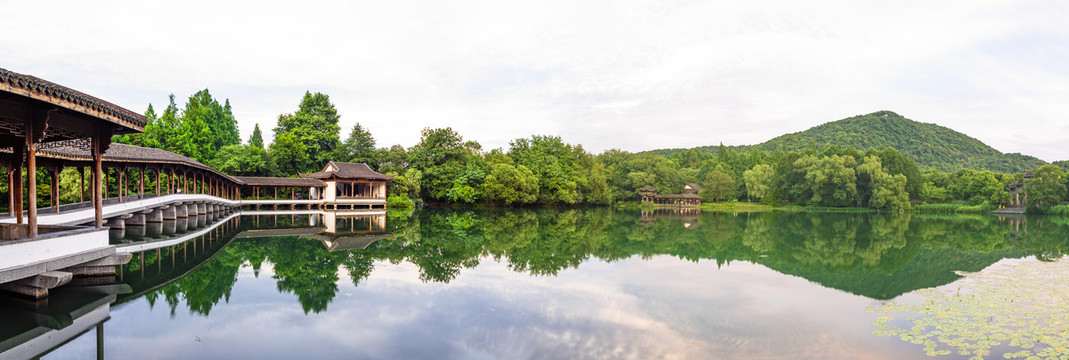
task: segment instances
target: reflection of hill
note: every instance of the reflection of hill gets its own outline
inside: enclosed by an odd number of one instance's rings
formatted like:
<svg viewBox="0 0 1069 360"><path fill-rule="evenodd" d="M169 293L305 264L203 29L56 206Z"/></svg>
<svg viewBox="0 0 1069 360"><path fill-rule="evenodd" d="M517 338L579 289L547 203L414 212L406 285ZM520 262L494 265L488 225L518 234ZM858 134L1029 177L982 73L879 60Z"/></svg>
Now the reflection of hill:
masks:
<svg viewBox="0 0 1069 360"><path fill-rule="evenodd" d="M989 253L976 253L947 248L934 250L923 249L910 261L892 273L887 273L878 270L858 268L851 271L825 271L792 263L760 262L765 266L782 273L801 277L824 286L879 300L888 300L917 289L934 287L950 283L960 278L954 271L976 272L1004 258L1014 258L1023 256L1023 252L1016 250L999 250Z"/></svg>

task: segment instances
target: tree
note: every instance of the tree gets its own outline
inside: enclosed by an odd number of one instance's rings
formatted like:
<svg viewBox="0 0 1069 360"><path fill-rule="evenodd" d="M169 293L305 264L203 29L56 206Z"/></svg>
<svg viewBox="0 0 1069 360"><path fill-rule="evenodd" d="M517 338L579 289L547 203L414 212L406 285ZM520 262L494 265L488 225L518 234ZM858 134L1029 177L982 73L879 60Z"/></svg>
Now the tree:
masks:
<svg viewBox="0 0 1069 360"><path fill-rule="evenodd" d="M375 140L369 131L365 129L358 123L356 123L340 149L344 159L349 162L375 164L377 162L375 158L376 156Z"/></svg>
<svg viewBox="0 0 1069 360"><path fill-rule="evenodd" d="M723 201L734 198L736 187L736 182L730 175L722 171L712 171L707 174L705 180L702 185L703 198L710 201Z"/></svg>
<svg viewBox="0 0 1069 360"><path fill-rule="evenodd" d="M480 156L470 156L466 164L465 170L453 179L453 185L446 193L447 197L453 202L460 202L472 204L482 199L482 186L486 176L485 164Z"/></svg>
<svg viewBox="0 0 1069 360"><path fill-rule="evenodd" d="M878 209L885 209L894 212L902 213L910 209L909 195L906 190L907 182L907 177L901 174L891 175L885 173L880 175L874 185L870 203L871 207Z"/></svg>
<svg viewBox="0 0 1069 360"><path fill-rule="evenodd" d="M759 164L748 170L743 173L743 177L748 197L760 201L766 196L770 194L773 186L775 173L772 166L765 164Z"/></svg>
<svg viewBox="0 0 1069 360"><path fill-rule="evenodd" d="M271 157L276 160L279 167L278 171L283 175L291 175L301 172L311 172L320 170L330 159L339 145L339 116L335 107L330 101L329 96L318 92L314 94L306 92L296 112L279 116L274 132L276 137L275 143L284 134L289 134L289 141L299 142L302 146L288 146L286 150L301 152L290 154L297 158L289 159L274 153L275 145L271 146Z"/></svg>
<svg viewBox="0 0 1069 360"><path fill-rule="evenodd" d="M877 151L869 151L869 154L874 155L879 157L883 170L891 175L901 174L907 177L906 190L911 198L919 198L923 182L923 178L916 163L892 147L888 147L883 150Z"/></svg>
<svg viewBox="0 0 1069 360"><path fill-rule="evenodd" d="M179 131L180 121L178 116L179 110L175 102L175 94L169 95L169 102L163 113L158 118L150 117L141 138L141 146L156 148L178 153L180 150L177 144L177 136ZM149 110L153 110L150 103Z"/></svg>
<svg viewBox="0 0 1069 360"><path fill-rule="evenodd" d="M112 142L137 146L146 146L144 137L146 133L130 133L132 134L113 135ZM158 120L158 116L151 104L149 104L144 114L147 119L145 128L147 133L150 129L150 127L154 126Z"/></svg>
<svg viewBox="0 0 1069 360"><path fill-rule="evenodd" d="M1026 180L1026 184L1027 206L1031 212L1036 212L1043 213L1048 211L1051 207L1060 204L1066 197L1067 189L1066 185L1067 179L1066 172L1060 167L1056 165L1045 165L1037 169L1032 178Z"/></svg>
<svg viewBox="0 0 1069 360"><path fill-rule="evenodd" d="M527 204L535 202L538 196L538 180L532 171L521 165L517 167L503 163L498 163L490 166L490 171L483 184L483 192L486 199L493 202L505 205L520 204Z"/></svg>
<svg viewBox="0 0 1069 360"><path fill-rule="evenodd" d="M276 166L275 175L287 176L295 174L297 172L312 172L303 169L310 163L310 155L307 147L298 137L294 132L285 132L277 134L269 148L269 156Z"/></svg>
<svg viewBox="0 0 1069 360"><path fill-rule="evenodd" d="M1009 194L1006 188L1006 185L1001 182L994 172L984 170L971 175L965 187L965 197L971 204L976 205L985 204L992 205L996 205L1009 199Z"/></svg>
<svg viewBox="0 0 1069 360"><path fill-rule="evenodd" d="M409 164L422 172L422 198L433 200L444 200L448 198L449 192L454 186L454 182L467 168L468 151L464 146L463 138L451 128L434 129L426 128L422 131L421 141L409 151Z"/></svg>
<svg viewBox="0 0 1069 360"><path fill-rule="evenodd" d="M189 157L200 162L208 163L216 156L216 152L223 147L240 143L236 122L231 111L229 101L222 105L212 97L208 90L204 89L192 95L185 105L184 109L179 109L175 102L175 97L172 93L169 97L169 103L163 114L157 117L153 107L150 103L145 115L148 119L144 133L112 137L116 142L165 150Z"/></svg>
<svg viewBox="0 0 1069 360"><path fill-rule="evenodd" d="M545 204L576 204L586 202L607 204L611 199L603 167L596 163L595 159L584 151L581 146L575 146L564 143L560 137L552 136L536 135L529 138L514 139L510 144L509 156L513 159L516 165L521 165L531 170L539 180L538 202Z"/></svg>
<svg viewBox="0 0 1069 360"><path fill-rule="evenodd" d="M406 174L406 171L409 169L408 154L404 147L400 145L394 145L389 148L382 148L377 150L375 157L378 162L378 170L383 173L390 172L395 172L401 174Z"/></svg>
<svg viewBox="0 0 1069 360"><path fill-rule="evenodd" d="M202 162L206 163L215 157L217 151L223 147L240 143L240 138L228 99L225 106L220 105L212 96L207 88L192 95L187 102L182 113L177 141L182 154Z"/></svg>
<svg viewBox="0 0 1069 360"><path fill-rule="evenodd" d="M845 156L834 155L827 157L821 158L810 165L806 167L805 182L812 192L810 204L821 206L850 206L856 204L857 196L856 175L854 169L857 161L851 156Z"/></svg>
<svg viewBox="0 0 1069 360"><path fill-rule="evenodd" d="M871 200L876 187L877 182L889 174L883 170L881 159L876 156L866 156L863 163L856 168L856 182L860 206L869 206Z"/></svg>
<svg viewBox="0 0 1069 360"><path fill-rule="evenodd" d="M241 176L266 176L270 175L267 153L263 148L247 145L236 144L223 147L218 153L218 156L211 162L211 166L216 169L230 175Z"/></svg>
<svg viewBox="0 0 1069 360"><path fill-rule="evenodd" d="M254 126L254 129L250 137L249 141L249 145L262 149L265 149L264 146L262 134L257 122Z"/></svg>

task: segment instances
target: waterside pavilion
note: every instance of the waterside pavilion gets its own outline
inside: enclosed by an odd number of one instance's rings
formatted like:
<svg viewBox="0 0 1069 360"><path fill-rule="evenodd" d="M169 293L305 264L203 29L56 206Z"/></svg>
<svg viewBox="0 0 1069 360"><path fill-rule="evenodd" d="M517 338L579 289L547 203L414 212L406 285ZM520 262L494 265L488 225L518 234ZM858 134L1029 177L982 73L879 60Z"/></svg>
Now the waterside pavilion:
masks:
<svg viewBox="0 0 1069 360"><path fill-rule="evenodd" d="M701 203L701 196L697 194L702 190L701 186L694 184L685 184L682 194L676 194L662 195L657 193L655 188L648 186L638 189L642 203L652 203L659 207L700 207Z"/></svg>
<svg viewBox="0 0 1069 360"><path fill-rule="evenodd" d="M392 175L384 175L373 170L367 165L363 163L351 163L330 161L322 171L310 174L301 174L302 178L320 180L325 184L323 195L324 206L328 209L383 208L386 204L386 182L396 177Z"/></svg>

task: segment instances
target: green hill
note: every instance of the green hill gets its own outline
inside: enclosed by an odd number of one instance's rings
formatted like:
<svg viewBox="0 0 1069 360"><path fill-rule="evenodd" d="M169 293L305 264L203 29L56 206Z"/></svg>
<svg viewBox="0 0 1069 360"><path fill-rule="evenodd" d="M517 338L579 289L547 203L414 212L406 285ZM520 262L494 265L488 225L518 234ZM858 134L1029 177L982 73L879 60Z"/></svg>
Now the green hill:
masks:
<svg viewBox="0 0 1069 360"><path fill-rule="evenodd" d="M881 149L891 146L913 159L921 167L933 167L947 172L965 168L1013 173L1033 170L1046 162L1037 158L1017 153L1005 154L967 135L939 125L916 122L889 111L881 111L822 124L801 132L782 135L757 145L731 147L738 151L757 149L767 152L778 150L797 151L812 147L837 146L855 148L861 150L872 148ZM718 146L698 147L705 152L715 153ZM663 154L674 153L680 149L654 150L653 152Z"/></svg>

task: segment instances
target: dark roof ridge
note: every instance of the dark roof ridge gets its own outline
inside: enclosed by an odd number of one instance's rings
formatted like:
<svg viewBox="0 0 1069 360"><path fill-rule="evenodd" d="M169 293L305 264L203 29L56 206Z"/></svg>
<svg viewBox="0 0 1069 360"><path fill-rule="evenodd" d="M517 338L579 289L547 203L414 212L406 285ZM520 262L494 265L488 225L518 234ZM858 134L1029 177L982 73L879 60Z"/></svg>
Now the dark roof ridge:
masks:
<svg viewBox="0 0 1069 360"><path fill-rule="evenodd" d="M77 112L112 122L141 132L147 124L148 120L145 116L93 96L46 80L0 68L0 89L10 91L33 99L65 108Z"/></svg>
<svg viewBox="0 0 1069 360"><path fill-rule="evenodd" d="M300 176L305 178L328 179L333 177L344 178L358 178L378 180L388 180L393 179L396 175L385 175L373 170L365 163L359 163L339 162L331 160L321 171L309 174L300 174Z"/></svg>

